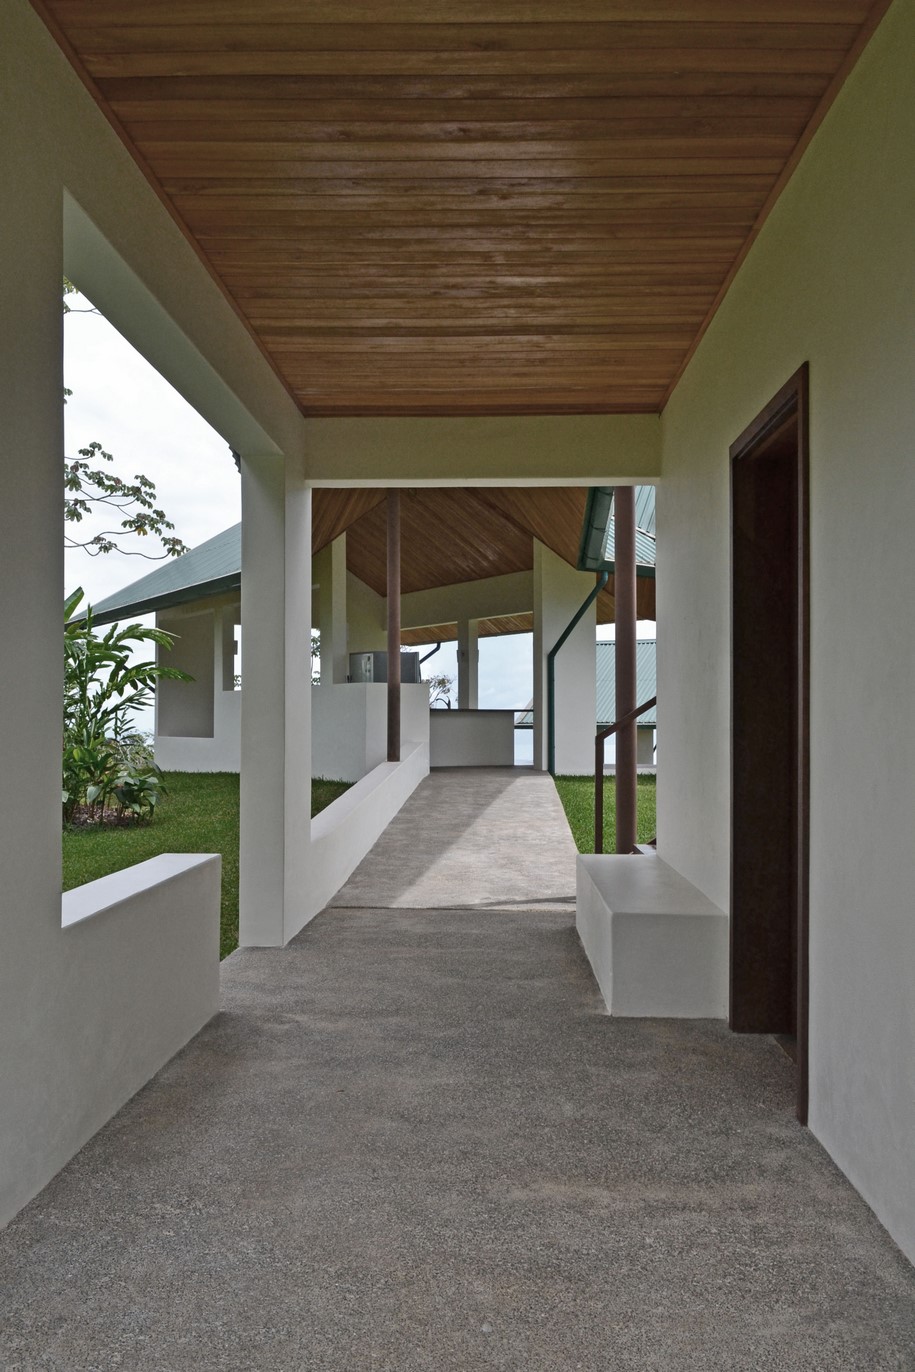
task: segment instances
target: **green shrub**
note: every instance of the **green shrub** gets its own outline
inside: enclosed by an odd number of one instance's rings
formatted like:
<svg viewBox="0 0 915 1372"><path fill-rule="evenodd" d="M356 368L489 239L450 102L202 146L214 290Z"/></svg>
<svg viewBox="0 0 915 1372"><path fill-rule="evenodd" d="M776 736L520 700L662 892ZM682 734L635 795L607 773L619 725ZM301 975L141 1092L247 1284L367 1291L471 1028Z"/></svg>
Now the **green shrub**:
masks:
<svg viewBox="0 0 915 1372"><path fill-rule="evenodd" d="M78 621L71 618L84 598L81 588L65 600L64 656L65 660L62 762L62 798L64 823L72 824L78 815L86 822L101 823L111 816L134 822L151 819L164 788L148 740L132 727L134 712L151 704L159 679L192 680L184 671L159 664L155 659L130 662L135 646L148 642L167 649L174 643L171 634L135 623L122 628L115 623L103 635L94 629L91 606Z"/></svg>

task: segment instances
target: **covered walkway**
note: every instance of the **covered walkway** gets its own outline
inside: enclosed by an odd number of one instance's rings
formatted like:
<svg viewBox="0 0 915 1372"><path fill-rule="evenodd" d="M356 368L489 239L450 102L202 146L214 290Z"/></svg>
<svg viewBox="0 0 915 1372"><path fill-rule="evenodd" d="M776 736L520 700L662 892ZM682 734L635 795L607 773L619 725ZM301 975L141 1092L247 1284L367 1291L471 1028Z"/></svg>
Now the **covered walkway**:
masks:
<svg viewBox="0 0 915 1372"><path fill-rule="evenodd" d="M429 779L330 908L284 950L241 950L224 964L225 1009L0 1235L3 1369L340 1372L459 1372L489 1368L534 1372L760 1372L910 1371L915 1364L915 1276L866 1206L792 1114L792 1066L770 1039L732 1036L720 1022L610 1020L604 1013L573 928L571 855L554 809L561 857L546 851L525 805L544 792L539 822L550 825L551 782L531 774L440 774Z"/></svg>
<svg viewBox="0 0 915 1372"><path fill-rule="evenodd" d="M331 904L336 907L445 908L468 906L522 907L556 903L574 906L576 848L552 778L529 767L511 768L450 768L435 771L419 786Z"/></svg>

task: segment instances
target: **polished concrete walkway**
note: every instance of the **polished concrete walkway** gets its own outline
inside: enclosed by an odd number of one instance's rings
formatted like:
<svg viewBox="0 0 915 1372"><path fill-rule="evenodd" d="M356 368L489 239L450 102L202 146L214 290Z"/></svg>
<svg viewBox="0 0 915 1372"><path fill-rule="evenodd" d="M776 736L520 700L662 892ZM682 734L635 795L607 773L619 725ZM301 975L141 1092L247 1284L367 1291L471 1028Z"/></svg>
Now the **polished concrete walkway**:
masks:
<svg viewBox="0 0 915 1372"><path fill-rule="evenodd" d="M575 903L575 845L551 776L529 768L437 769L421 784L331 904L336 907L440 908L483 905L508 907L556 903Z"/></svg>
<svg viewBox="0 0 915 1372"><path fill-rule="evenodd" d="M915 1276L869 1211L792 1114L792 1066L770 1039L731 1036L720 1022L614 1021L603 1014L567 908L505 903L497 888L470 875L460 891L484 902L452 909L355 907L325 911L288 949L240 951L225 963L225 1011L100 1133L0 1238L0 1367L5 1372L141 1369L145 1372L339 1372L750 1372L911 1372L915 1365ZM435 777L425 794L448 802Z"/></svg>

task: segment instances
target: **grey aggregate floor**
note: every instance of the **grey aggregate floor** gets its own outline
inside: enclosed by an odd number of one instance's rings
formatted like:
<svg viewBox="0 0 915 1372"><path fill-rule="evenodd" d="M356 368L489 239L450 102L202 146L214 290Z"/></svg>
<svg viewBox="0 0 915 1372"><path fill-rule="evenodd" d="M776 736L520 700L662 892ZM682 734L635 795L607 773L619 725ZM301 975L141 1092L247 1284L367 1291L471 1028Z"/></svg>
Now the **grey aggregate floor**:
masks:
<svg viewBox="0 0 915 1372"><path fill-rule="evenodd" d="M75 1372L281 1369L285 1372L568 1372L911 1372L915 1365L915 1273L815 1141L792 1118L792 1066L770 1039L733 1036L718 1022L612 1020L603 1014L567 908L545 904L535 908L329 909L284 950L242 950L224 964L225 1009L0 1235L0 1369Z"/></svg>

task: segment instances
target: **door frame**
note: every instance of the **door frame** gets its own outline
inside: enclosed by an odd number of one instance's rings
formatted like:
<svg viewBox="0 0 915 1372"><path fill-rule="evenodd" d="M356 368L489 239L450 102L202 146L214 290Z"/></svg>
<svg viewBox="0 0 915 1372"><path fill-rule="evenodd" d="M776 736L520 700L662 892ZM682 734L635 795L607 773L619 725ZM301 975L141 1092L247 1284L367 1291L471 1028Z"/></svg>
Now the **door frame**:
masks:
<svg viewBox="0 0 915 1372"><path fill-rule="evenodd" d="M795 414L797 419L795 588L796 592L796 670L794 682L796 797L795 822L797 949L796 972L797 1047L797 1080L796 1113L800 1123L807 1124L809 1089L809 841L810 819L809 780L809 639L809 367L806 362L791 376L730 447L731 609L731 801L730 805L731 843L730 919L733 932L735 913L734 839L736 823L734 796L734 569L734 483L736 463L750 461L764 450L765 443ZM730 958L731 1019L734 1011L734 941L732 932Z"/></svg>

